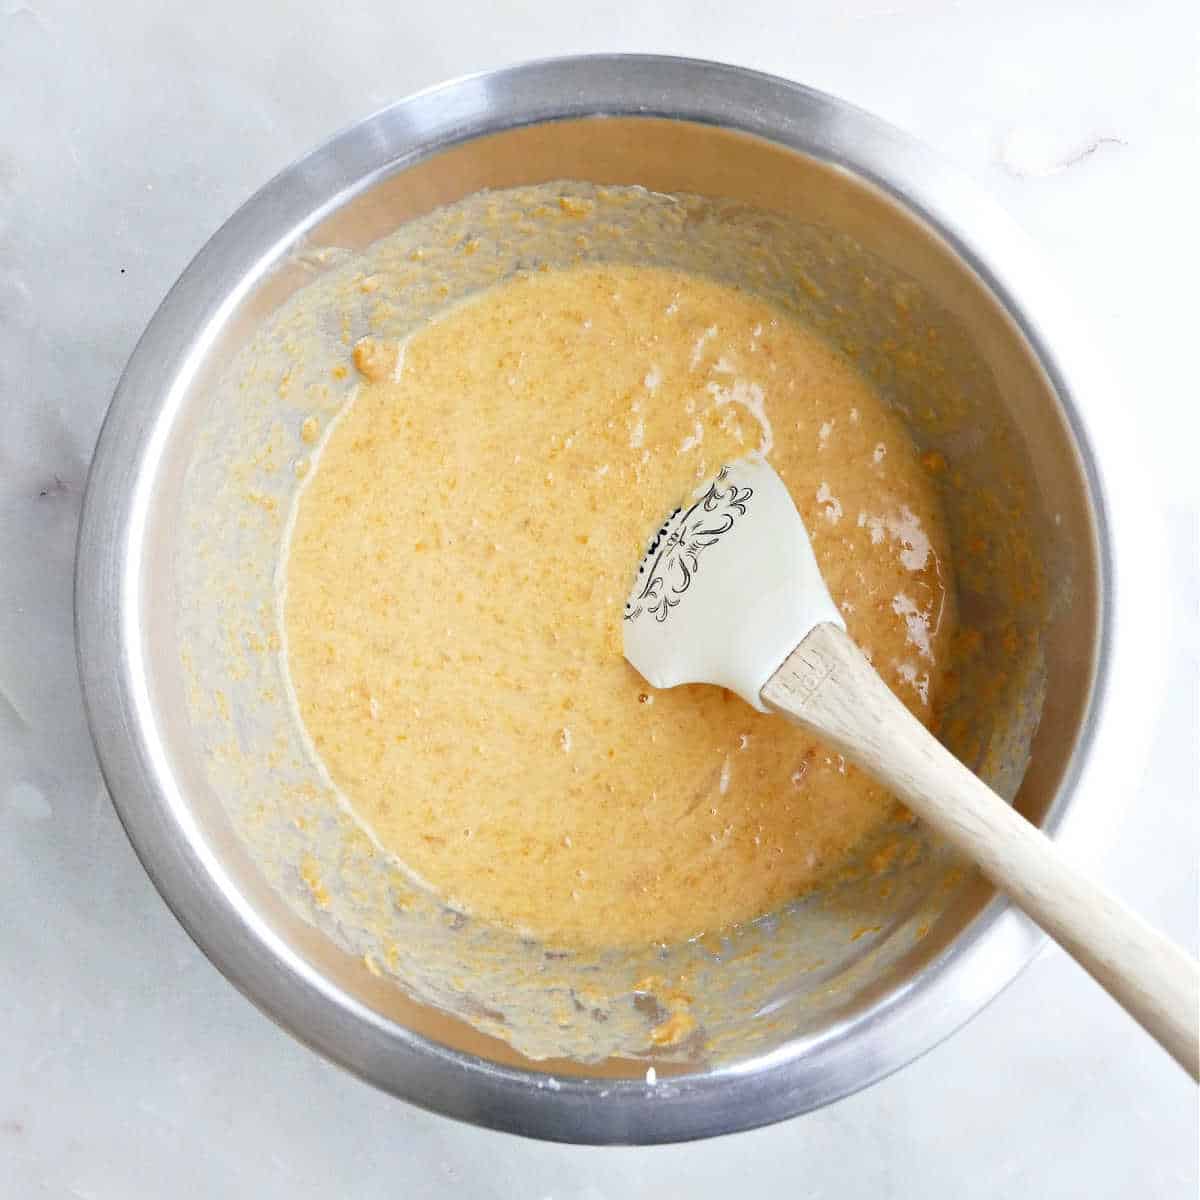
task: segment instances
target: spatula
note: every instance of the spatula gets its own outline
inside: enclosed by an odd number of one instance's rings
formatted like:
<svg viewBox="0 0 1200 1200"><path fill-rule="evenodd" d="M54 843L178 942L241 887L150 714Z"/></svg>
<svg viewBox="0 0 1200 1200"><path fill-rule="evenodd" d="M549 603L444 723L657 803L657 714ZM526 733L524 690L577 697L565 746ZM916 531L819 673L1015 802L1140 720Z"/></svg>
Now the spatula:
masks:
<svg viewBox="0 0 1200 1200"><path fill-rule="evenodd" d="M625 656L653 687L668 688L687 683L710 683L730 689L759 711L779 713L806 728L870 774L967 857L1075 959L1196 1078L1200 1077L1200 964L1069 863L1056 846L947 751L893 694L850 638L825 585L800 516L785 485L766 461L751 457L727 466L693 501L665 518L640 565L623 621Z"/></svg>

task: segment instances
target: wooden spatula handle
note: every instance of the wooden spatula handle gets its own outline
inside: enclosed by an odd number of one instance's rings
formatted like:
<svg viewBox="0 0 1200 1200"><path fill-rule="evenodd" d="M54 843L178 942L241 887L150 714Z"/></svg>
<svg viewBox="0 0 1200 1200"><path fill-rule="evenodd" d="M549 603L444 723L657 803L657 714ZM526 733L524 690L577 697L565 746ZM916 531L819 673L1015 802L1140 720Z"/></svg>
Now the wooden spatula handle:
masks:
<svg viewBox="0 0 1200 1200"><path fill-rule="evenodd" d="M1022 817L945 749L892 693L848 636L833 624L821 624L808 635L761 690L763 703L810 729L890 789L907 806L979 865L983 872L1086 969L1195 1078L1200 1078L1200 964L1072 866L1045 835Z"/></svg>

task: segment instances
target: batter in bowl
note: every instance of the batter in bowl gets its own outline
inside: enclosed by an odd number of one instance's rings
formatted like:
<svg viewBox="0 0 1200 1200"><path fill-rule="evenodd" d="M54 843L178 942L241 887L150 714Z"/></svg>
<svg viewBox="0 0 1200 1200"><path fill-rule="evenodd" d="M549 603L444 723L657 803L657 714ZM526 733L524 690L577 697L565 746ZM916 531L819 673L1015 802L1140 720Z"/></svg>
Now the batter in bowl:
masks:
<svg viewBox="0 0 1200 1200"><path fill-rule="evenodd" d="M947 533L932 478L941 460L919 456L904 427L841 355L767 303L733 287L664 269L596 266L521 275L458 306L399 345L368 341L354 348L362 387L321 439L295 511L283 582L287 662L299 714L328 776L376 839L429 887L465 912L563 947L676 942L767 914L825 880L898 811L888 794L803 732L712 687L651 691L621 654L621 607L653 524L728 460L761 451L789 486L846 626L894 689L927 724L936 718L956 621Z"/></svg>

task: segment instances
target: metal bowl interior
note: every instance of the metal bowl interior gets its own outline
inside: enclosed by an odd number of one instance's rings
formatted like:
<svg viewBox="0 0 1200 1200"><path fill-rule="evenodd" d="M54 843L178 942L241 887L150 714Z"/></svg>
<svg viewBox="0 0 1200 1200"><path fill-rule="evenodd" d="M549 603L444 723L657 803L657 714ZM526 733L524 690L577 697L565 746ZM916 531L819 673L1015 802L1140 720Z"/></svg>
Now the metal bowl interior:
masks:
<svg viewBox="0 0 1200 1200"><path fill-rule="evenodd" d="M78 651L88 713L106 781L136 850L165 899L204 951L255 1003L304 1042L388 1091L446 1114L522 1134L581 1142L658 1142L731 1132L795 1115L867 1085L935 1045L988 1002L1030 959L1041 939L980 881L961 887L926 936L848 998L823 1025L736 1062L680 1073L664 1063L664 1084L650 1086L642 1077L648 1062L536 1062L376 977L283 903L239 840L209 782L191 728L179 669L172 562L188 456L223 368L275 312L319 271L323 249L363 250L398 225L477 191L564 179L720 197L844 233L915 281L966 328L1027 457L1029 474L1066 557L1049 568L1069 590L1069 603L1044 630L1045 702L1016 804L1027 817L1054 833L1067 809L1097 708L1107 639L1108 560L1102 502L1066 365L1054 351L1053 307L1020 239L974 188L907 139L862 113L797 85L728 67L682 60L615 57L547 62L457 82L393 106L338 136L274 180L231 219L194 261L154 317L123 377L97 448L81 527L77 579Z"/></svg>

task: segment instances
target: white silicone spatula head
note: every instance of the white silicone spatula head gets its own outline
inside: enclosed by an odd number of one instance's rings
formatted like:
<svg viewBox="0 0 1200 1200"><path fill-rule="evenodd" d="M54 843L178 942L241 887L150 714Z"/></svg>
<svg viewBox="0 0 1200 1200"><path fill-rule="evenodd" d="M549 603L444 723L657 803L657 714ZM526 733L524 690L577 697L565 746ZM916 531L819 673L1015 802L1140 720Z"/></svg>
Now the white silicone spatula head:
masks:
<svg viewBox="0 0 1200 1200"><path fill-rule="evenodd" d="M635 586L626 605L623 626L625 656L654 687L668 688L685 683L711 683L730 689L760 711L768 711L759 695L763 685L812 628L824 621L844 627L818 568L803 522L784 483L771 466L761 459L744 459L725 467L689 504L674 511L660 527L640 565Z"/></svg>
<svg viewBox="0 0 1200 1200"><path fill-rule="evenodd" d="M849 637L823 581L803 525L784 483L763 460L735 462L662 524L641 564L623 622L625 655L653 686L665 688L688 682L724 685L761 711L781 713L815 733L878 780L977 864L983 871L1068 951L1194 1075L1200 1077L1200 971L1195 960L1120 904L1060 856L1058 849L947 751L890 691Z"/></svg>

